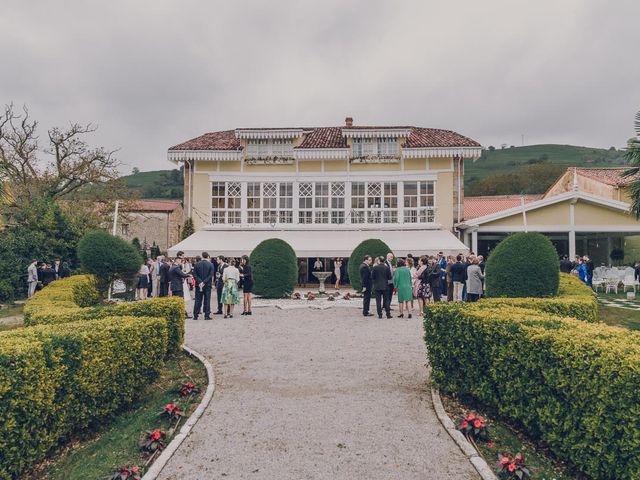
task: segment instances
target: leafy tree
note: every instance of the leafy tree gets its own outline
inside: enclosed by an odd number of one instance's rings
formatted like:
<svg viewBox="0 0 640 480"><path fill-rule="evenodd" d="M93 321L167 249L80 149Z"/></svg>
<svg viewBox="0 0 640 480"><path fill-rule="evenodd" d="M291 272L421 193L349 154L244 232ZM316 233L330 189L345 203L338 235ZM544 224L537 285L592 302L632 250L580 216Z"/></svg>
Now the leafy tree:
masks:
<svg viewBox="0 0 640 480"><path fill-rule="evenodd" d="M250 260L254 282L254 294L267 298L281 298L290 296L293 292L296 284L298 273L297 257L291 246L283 240L273 238L262 241L251 253Z"/></svg>
<svg viewBox="0 0 640 480"><path fill-rule="evenodd" d="M139 174L140 172L139 168L135 167L132 170L132 174L135 175Z"/></svg>
<svg viewBox="0 0 640 480"><path fill-rule="evenodd" d="M194 224L192 218L188 218L185 222L181 233L181 240L184 240L195 232L194 228Z"/></svg>
<svg viewBox="0 0 640 480"><path fill-rule="evenodd" d="M114 236L102 230L88 232L80 241L78 245L78 257L84 270L96 276L100 290L104 292L114 280L119 279L127 283L131 283L142 264L142 258L134 246L122 238Z"/></svg>
<svg viewBox="0 0 640 480"><path fill-rule="evenodd" d="M157 257L161 255L161 253L160 249L158 245L156 245L155 241L154 241L150 249L150 255L152 259L156 259Z"/></svg>
<svg viewBox="0 0 640 480"><path fill-rule="evenodd" d="M632 199L631 206L631 210L640 220L640 111L636 113L635 120L635 126L637 137L629 139L625 156L627 162L631 168L624 172L624 176L629 177L633 179L629 187L629 191Z"/></svg>
<svg viewBox="0 0 640 480"><path fill-rule="evenodd" d="M377 256L386 256L391 250L386 243L379 239L368 239L361 242L353 251L349 259L348 266L348 273L351 286L357 291L361 291L362 287L359 271L359 269L365 255L370 255L374 258Z"/></svg>
<svg viewBox="0 0 640 480"><path fill-rule="evenodd" d="M552 163L548 161L541 162L527 165L519 168L510 173L495 175L471 182L465 188L465 194L469 196L488 195L540 194L546 191L566 169L566 166Z"/></svg>
<svg viewBox="0 0 640 480"><path fill-rule="evenodd" d="M548 237L539 233L515 233L502 240L493 251L489 257L485 268L487 297L547 297L557 295L559 284L559 261L557 252Z"/></svg>

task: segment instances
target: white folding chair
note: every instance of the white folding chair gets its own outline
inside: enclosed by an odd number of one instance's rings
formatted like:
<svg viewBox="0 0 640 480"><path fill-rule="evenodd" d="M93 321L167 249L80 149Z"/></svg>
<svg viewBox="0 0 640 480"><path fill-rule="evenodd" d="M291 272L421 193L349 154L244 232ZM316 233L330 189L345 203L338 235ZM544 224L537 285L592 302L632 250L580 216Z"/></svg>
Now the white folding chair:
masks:
<svg viewBox="0 0 640 480"><path fill-rule="evenodd" d="M634 275L628 276L630 275L626 275L623 281L623 286L624 290L622 291L626 292L628 287L632 288L633 291L636 292L636 283Z"/></svg>
<svg viewBox="0 0 640 480"><path fill-rule="evenodd" d="M612 289L617 295L618 291L619 279L616 275L615 277L611 277L607 278L606 282L606 286L605 293L609 293Z"/></svg>

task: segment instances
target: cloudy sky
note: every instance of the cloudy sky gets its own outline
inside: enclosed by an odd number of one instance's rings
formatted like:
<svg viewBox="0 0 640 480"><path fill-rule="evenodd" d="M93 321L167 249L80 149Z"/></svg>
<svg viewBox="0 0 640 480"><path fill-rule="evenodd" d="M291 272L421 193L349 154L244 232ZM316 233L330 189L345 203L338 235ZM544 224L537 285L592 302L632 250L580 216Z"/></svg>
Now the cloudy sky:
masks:
<svg viewBox="0 0 640 480"><path fill-rule="evenodd" d="M97 123L100 127L91 142L120 150L123 171L172 168L166 160L166 148L207 131L254 126L308 126L341 125L346 115L353 116L356 124L401 124L454 129L487 145L512 144L525 144L564 143L602 147L621 147L633 133L633 115L640 107L639 0L461 0L450 2L429 0L193 1L0 0L0 103L26 104L44 128L73 121Z"/></svg>

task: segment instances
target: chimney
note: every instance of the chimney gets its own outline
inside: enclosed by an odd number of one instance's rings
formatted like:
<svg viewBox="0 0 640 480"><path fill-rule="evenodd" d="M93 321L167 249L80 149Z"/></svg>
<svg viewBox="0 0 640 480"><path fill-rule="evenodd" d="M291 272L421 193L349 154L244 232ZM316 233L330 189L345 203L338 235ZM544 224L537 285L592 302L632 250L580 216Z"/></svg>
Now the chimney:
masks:
<svg viewBox="0 0 640 480"><path fill-rule="evenodd" d="M353 118L351 117L346 117L345 122L346 127L352 127L353 125Z"/></svg>

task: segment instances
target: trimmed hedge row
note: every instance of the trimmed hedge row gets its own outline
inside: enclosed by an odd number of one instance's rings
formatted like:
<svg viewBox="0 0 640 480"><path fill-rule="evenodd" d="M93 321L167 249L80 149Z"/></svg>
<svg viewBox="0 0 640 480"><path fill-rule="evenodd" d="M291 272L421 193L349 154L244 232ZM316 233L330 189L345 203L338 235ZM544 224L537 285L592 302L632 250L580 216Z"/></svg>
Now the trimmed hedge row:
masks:
<svg viewBox="0 0 640 480"><path fill-rule="evenodd" d="M640 333L555 315L550 310L576 313L591 321L597 317L597 304L589 299L584 300L594 311L587 315L583 309L578 308L571 297L588 297L583 289L563 276L561 283L568 298L557 298L555 303L538 302L534 299L516 299L499 302L488 301L471 304L430 304L425 310L425 335L434 382L442 391L471 395L483 404L496 408L499 414L509 418L532 437L546 443L554 454L595 479L640 479L640 339ZM557 306L564 301L568 303L563 307ZM531 308L521 308L517 305L526 305Z"/></svg>
<svg viewBox="0 0 640 480"><path fill-rule="evenodd" d="M57 324L85 320L94 320L112 316L127 316L160 317L166 318L169 330L169 338L168 353L176 353L181 350L184 340L185 306L182 297L167 297L152 299L141 302L117 304L106 306L96 306L99 300L98 291L92 277L87 275L78 275L54 282L34 295L24 307L24 321L26 326L31 326L45 324Z"/></svg>
<svg viewBox="0 0 640 480"><path fill-rule="evenodd" d="M482 299L480 303L487 303L496 306L502 305L536 309L555 315L571 317L589 322L598 322L598 314L597 298L594 292L576 277L571 275L561 273L560 275L558 296L549 298L490 298Z"/></svg>
<svg viewBox="0 0 640 480"><path fill-rule="evenodd" d="M153 380L162 368L168 345L167 320L163 318L133 317L118 317L51 325L44 325L0 333L0 399L3 409L0 425L0 478L14 478L39 460L48 452L75 433L108 417L136 398L141 386Z"/></svg>

